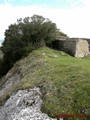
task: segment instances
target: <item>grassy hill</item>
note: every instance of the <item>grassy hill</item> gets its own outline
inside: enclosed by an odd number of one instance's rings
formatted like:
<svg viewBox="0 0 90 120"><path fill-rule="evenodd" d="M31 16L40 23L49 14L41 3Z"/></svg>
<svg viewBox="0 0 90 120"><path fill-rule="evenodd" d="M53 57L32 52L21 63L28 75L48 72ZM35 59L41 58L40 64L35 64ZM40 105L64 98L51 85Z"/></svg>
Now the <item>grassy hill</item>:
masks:
<svg viewBox="0 0 90 120"><path fill-rule="evenodd" d="M46 112L47 113L51 116L54 116L55 114L64 113L83 113L90 114L90 57L82 58L75 58L70 56L63 52L54 50L47 48L42 48L38 50L36 50L31 53L25 58L17 62L11 70L10 72L12 72L12 76L14 74L16 69L19 69L22 74L22 76L21 80L17 85L13 86L1 97L0 101L2 104L4 100L14 92L20 89L33 88L31 87L36 86L40 87L42 94L42 96L41 96L43 100L42 111ZM1 80L1 88L5 81L3 83Z"/></svg>

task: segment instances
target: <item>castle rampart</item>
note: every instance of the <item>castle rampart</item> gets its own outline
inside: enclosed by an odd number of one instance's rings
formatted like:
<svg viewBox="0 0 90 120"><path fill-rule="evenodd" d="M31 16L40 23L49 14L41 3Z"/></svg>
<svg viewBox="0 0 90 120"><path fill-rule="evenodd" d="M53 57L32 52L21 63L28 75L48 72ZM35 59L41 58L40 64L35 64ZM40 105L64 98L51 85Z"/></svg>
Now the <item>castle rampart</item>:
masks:
<svg viewBox="0 0 90 120"><path fill-rule="evenodd" d="M60 38L58 39L53 42L53 46L60 50L64 51L68 53L73 56L78 57L82 57L90 55L90 39L80 38Z"/></svg>

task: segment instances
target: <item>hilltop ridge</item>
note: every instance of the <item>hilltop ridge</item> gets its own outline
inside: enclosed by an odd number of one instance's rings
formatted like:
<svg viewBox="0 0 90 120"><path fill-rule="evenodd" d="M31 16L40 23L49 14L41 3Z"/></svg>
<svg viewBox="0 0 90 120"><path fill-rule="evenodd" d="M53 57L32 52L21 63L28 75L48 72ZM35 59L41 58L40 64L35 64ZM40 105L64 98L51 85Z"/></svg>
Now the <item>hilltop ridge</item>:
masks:
<svg viewBox="0 0 90 120"><path fill-rule="evenodd" d="M14 93L15 93L19 90L26 89L34 88L35 86L39 88L42 94L41 99L42 97L43 102L41 107L41 111L48 114L50 116L55 117L55 114L62 113L81 113L83 110L85 114L89 114L90 112L90 87L90 80L89 82L90 76L90 57L79 59L72 57L65 53L61 51L51 50L53 49L47 48L41 48L39 49L34 51L27 56L27 57L20 60L16 62L16 63L13 67L0 81L0 104L3 105L6 100Z"/></svg>

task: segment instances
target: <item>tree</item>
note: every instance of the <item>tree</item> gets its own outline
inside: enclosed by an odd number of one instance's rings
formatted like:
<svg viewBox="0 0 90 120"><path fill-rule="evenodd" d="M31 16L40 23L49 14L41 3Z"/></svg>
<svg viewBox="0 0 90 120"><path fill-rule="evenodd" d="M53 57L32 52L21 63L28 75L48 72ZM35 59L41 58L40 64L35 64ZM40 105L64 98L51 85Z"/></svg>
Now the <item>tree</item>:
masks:
<svg viewBox="0 0 90 120"><path fill-rule="evenodd" d="M12 67L15 62L21 58L26 55L34 49L36 49L40 47L45 46L45 45L50 46L51 42L54 41L58 34L59 35L63 33L58 30L60 29L57 29L56 24L51 21L48 19L41 17L43 16L36 15L31 16L33 17L25 17L23 20L22 18L18 19L16 23L10 25L8 29L5 32L5 40L4 40L2 49L4 54L4 68L6 64L6 71L7 71ZM65 35L64 33L63 35Z"/></svg>

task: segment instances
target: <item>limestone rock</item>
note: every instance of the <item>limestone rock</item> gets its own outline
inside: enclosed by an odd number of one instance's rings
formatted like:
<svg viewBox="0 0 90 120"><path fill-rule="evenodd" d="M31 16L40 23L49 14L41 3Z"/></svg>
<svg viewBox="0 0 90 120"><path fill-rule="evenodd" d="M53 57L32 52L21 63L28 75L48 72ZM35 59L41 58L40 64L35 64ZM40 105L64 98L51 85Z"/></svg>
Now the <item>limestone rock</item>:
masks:
<svg viewBox="0 0 90 120"><path fill-rule="evenodd" d="M41 96L41 92L40 92L39 88L35 87L33 89L25 90L20 90L15 94L12 95L6 102L4 106L0 107L0 120L56 120L51 118L49 116L44 113L43 113L40 111L42 102L42 100L40 96Z"/></svg>

